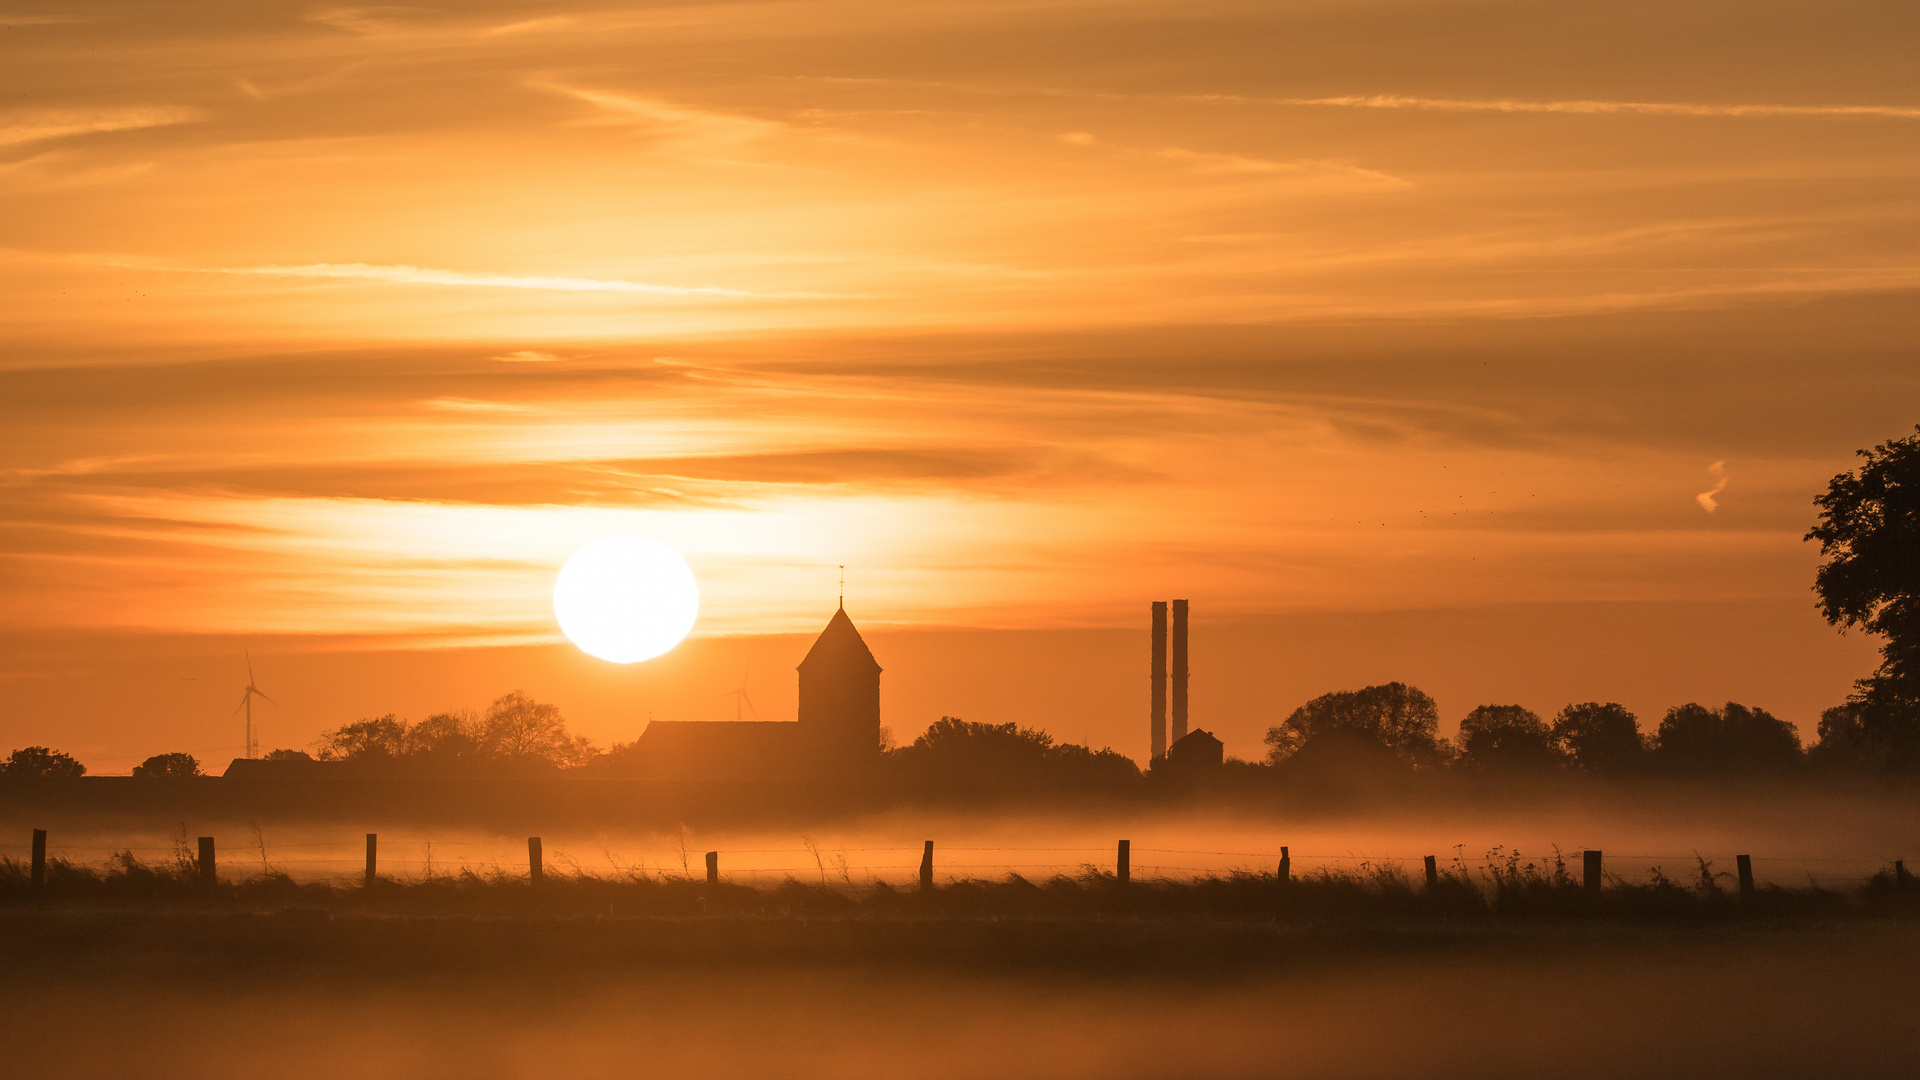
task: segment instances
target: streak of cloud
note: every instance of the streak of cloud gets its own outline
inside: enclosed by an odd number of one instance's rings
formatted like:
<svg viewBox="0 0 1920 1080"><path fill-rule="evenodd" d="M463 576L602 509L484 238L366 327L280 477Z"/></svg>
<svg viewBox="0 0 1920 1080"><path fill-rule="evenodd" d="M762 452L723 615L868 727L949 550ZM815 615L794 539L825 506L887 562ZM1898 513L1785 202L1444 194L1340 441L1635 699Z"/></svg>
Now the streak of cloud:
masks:
<svg viewBox="0 0 1920 1080"><path fill-rule="evenodd" d="M204 111L192 107L153 106L97 109L22 109L0 113L0 147L17 145L81 135L150 128L196 122L206 119Z"/></svg>
<svg viewBox="0 0 1920 1080"><path fill-rule="evenodd" d="M222 274L370 280L406 284L503 288L573 292L604 292L667 295L704 295L734 297L764 297L770 294L708 286L678 286L628 280L482 274L399 265L317 263L300 265L273 265L202 269L198 272ZM812 294L779 294L787 297Z"/></svg>
<svg viewBox="0 0 1920 1080"><path fill-rule="evenodd" d="M1188 100L1282 104L1280 105L1467 112L1583 114L1587 115L1628 114L1703 117L1871 117L1920 120L1920 106L1848 105L1701 104L1697 103L1589 100L1539 101L1504 99L1452 99L1389 94L1307 98L1248 98L1231 95L1195 95Z"/></svg>
<svg viewBox="0 0 1920 1080"><path fill-rule="evenodd" d="M1188 166L1201 173L1313 177L1345 180L1371 187L1411 187L1407 181L1389 174L1339 162L1314 160L1298 161L1277 161L1230 153L1206 152L1177 147L1167 147L1154 152L1154 157Z"/></svg>
<svg viewBox="0 0 1920 1080"><path fill-rule="evenodd" d="M1718 504L1717 498L1727 487L1724 461L1716 461L1707 469L1717 482L1711 490L1697 494L1695 498L1704 511L1711 515L1717 510Z"/></svg>

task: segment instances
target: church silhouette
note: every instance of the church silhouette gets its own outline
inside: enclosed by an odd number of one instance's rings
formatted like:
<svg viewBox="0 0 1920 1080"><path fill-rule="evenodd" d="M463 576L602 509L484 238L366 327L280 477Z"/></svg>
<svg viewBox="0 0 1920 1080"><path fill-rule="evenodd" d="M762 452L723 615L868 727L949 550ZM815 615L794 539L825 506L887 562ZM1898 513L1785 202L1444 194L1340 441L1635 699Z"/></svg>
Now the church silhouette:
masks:
<svg viewBox="0 0 1920 1080"><path fill-rule="evenodd" d="M641 775L666 779L858 779L872 776L880 761L879 664L841 605L798 666L798 721L653 721L642 734L637 747Z"/></svg>

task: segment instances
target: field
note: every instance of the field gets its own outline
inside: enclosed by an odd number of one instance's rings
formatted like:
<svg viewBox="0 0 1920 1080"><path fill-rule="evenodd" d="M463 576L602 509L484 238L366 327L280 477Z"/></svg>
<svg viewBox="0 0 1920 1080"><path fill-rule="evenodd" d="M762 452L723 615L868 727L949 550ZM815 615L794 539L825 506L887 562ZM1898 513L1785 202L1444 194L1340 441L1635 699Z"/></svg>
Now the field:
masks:
<svg viewBox="0 0 1920 1080"><path fill-rule="evenodd" d="M448 915L163 904L113 909L9 908L0 940L15 1075L198 1077L901 1076L905 1077L1882 1076L1913 1076L1920 928L1910 921L1870 918L1634 924L1563 919L1349 922L1198 918L776 913L644 916L523 913Z"/></svg>
<svg viewBox="0 0 1920 1080"><path fill-rule="evenodd" d="M1920 891L1893 870L1913 835L1910 795L1791 799L1635 792L1627 799L1528 808L1424 804L1363 816L1149 809L1129 815L926 812L728 828L548 830L541 883L529 880L525 836L437 821L381 820L380 879L362 884L363 837L338 821L196 819L179 823L70 813L54 818L47 883L31 889L20 844L8 844L0 870L0 1004L19 1033L11 1055L21 1075L196 1077L650 1077L654 1076L1157 1077L1914 1076L1920 1054L1910 1030L1920 996ZM200 881L194 843L204 832L221 835L218 883ZM1583 887L1581 846L1610 847L1600 896ZM918 837L938 837L934 889L917 887ZM1132 881L1115 876L1115 836L1133 838ZM1755 887L1743 896L1732 854L1754 853ZM706 883L703 853L720 850L720 881ZM1437 882L1427 884L1420 853L1437 853ZM1291 848L1289 881L1272 856Z"/></svg>

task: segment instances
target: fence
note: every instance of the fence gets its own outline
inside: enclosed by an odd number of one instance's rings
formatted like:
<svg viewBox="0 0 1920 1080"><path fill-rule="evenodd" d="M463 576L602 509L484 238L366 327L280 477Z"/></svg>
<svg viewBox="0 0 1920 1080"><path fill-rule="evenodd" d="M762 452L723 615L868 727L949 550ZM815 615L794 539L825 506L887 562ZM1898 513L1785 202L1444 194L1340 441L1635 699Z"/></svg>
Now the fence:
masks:
<svg viewBox="0 0 1920 1080"><path fill-rule="evenodd" d="M1180 880L1245 873L1274 875L1283 880L1321 872L1406 873L1407 866L1421 866L1429 886L1442 874L1487 875L1515 860L1543 868L1558 862L1593 889L1605 878L1633 881L1657 872L1675 880L1698 880L1703 873L1735 882L1744 893L1764 884L1854 885L1891 863L1903 883L1908 879L1904 861L1896 858L1774 856L1710 853L1605 853L1589 851L1527 856L1496 848L1482 856L1349 852L1235 851L1138 847L1124 840L1105 846L939 846L819 846L699 850L695 844L663 848L550 846L539 837L504 839L437 841L430 837L368 834L355 841L277 843L263 835L221 844L213 837L178 837L169 845L124 845L96 842L49 849L45 830L35 830L28 845L0 845L10 859L26 854L33 886L41 886L47 858L99 865L123 854L144 863L191 867L205 878L224 869L228 877L281 873L307 880L372 880L376 874L406 881L470 872L484 875L525 875L538 882L547 873L624 876L704 877L750 885L777 883L791 877L844 885L918 882L922 887L968 879L1113 873L1120 879Z"/></svg>

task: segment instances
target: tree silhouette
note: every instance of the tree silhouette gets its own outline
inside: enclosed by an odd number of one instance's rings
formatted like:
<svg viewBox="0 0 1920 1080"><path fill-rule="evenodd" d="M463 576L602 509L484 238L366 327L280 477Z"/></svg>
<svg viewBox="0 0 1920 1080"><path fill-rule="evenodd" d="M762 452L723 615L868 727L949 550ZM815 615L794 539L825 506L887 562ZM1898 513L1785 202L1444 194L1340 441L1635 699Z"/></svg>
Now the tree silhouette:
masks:
<svg viewBox="0 0 1920 1080"><path fill-rule="evenodd" d="M589 739L569 735L564 719L555 705L536 702L517 690L501 696L491 704L480 724L478 735L480 746L491 756L512 761L549 763L558 766L580 764L593 755Z"/></svg>
<svg viewBox="0 0 1920 1080"><path fill-rule="evenodd" d="M1694 702L1669 709L1655 734L1652 758L1666 771L1695 776L1723 776L1735 773L1781 771L1795 767L1803 761L1797 729L1763 710L1728 702L1724 708L1716 711Z"/></svg>
<svg viewBox="0 0 1920 1080"><path fill-rule="evenodd" d="M183 751L151 756L131 771L134 777L157 779L179 779L203 776L197 759Z"/></svg>
<svg viewBox="0 0 1920 1080"><path fill-rule="evenodd" d="M1555 741L1572 764L1580 771L1598 775L1616 775L1634 771L1644 764L1646 749L1636 716L1619 703L1588 702L1566 705L1555 718L1551 732Z"/></svg>
<svg viewBox="0 0 1920 1080"><path fill-rule="evenodd" d="M1462 721L1459 738L1461 754L1460 763L1475 768L1512 770L1549 768L1561 763L1562 757L1548 725L1536 714L1518 705L1481 705L1472 710Z"/></svg>
<svg viewBox="0 0 1920 1080"><path fill-rule="evenodd" d="M1438 707L1432 698L1417 688L1397 682L1358 689L1325 694L1296 709L1281 725L1269 729L1264 740L1269 749L1269 760L1276 764L1290 759L1315 739L1373 744L1391 751L1404 762L1419 765L1436 765L1446 757L1438 738Z"/></svg>
<svg viewBox="0 0 1920 1080"><path fill-rule="evenodd" d="M1010 723L995 725L946 716L932 724L910 745L890 752L889 760L895 768L921 781L1008 782L1086 784L1119 783L1140 777L1139 769L1130 759L1108 748L1097 751L1077 744L1057 745L1046 731Z"/></svg>
<svg viewBox="0 0 1920 1080"><path fill-rule="evenodd" d="M1819 541L1824 562L1817 571L1814 588L1823 617L1843 629L1857 627L1884 637L1882 664L1874 674L1857 682L1853 700L1862 707L1858 715L1864 739L1884 752L1890 768L1910 769L1920 765L1920 429L1913 435L1858 452L1866 461L1857 471L1835 475L1826 493L1814 499L1821 515L1806 539Z"/></svg>
<svg viewBox="0 0 1920 1080"><path fill-rule="evenodd" d="M359 762L394 759L405 752L408 725L392 713L381 717L364 719L343 725L339 728L323 732L316 744L322 761L346 761Z"/></svg>
<svg viewBox="0 0 1920 1080"><path fill-rule="evenodd" d="M41 746L29 746L12 752L4 763L0 763L0 775L11 777L54 778L69 778L82 776L87 772L86 767L70 755Z"/></svg>
<svg viewBox="0 0 1920 1080"><path fill-rule="evenodd" d="M1865 719L1869 707L1859 701L1850 701L1823 711L1817 730L1818 741L1807 751L1809 761L1820 769L1833 772L1869 773L1885 768L1887 754L1868 734Z"/></svg>

